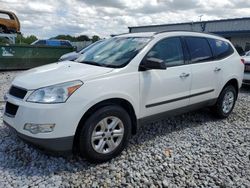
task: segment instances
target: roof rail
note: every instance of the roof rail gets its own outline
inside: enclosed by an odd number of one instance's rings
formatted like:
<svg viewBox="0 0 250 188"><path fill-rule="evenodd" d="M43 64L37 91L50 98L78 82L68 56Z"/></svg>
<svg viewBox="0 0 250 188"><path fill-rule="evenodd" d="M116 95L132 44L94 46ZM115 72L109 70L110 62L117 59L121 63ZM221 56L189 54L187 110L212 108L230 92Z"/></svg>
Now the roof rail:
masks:
<svg viewBox="0 0 250 188"><path fill-rule="evenodd" d="M190 30L162 30L164 31L155 32L154 35L156 35L161 33L174 32L188 32L195 33L208 34L220 37L222 36L213 33L207 32L192 31Z"/></svg>
<svg viewBox="0 0 250 188"><path fill-rule="evenodd" d="M128 34L132 34L130 33L123 33L119 34L112 34L109 36L113 37L123 35Z"/></svg>

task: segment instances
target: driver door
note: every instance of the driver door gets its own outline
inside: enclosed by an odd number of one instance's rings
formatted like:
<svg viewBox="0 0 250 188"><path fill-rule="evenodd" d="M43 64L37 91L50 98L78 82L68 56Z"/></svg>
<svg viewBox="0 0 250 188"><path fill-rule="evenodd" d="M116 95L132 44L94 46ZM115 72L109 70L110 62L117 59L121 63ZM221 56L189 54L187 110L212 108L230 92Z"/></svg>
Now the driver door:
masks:
<svg viewBox="0 0 250 188"><path fill-rule="evenodd" d="M144 59L151 58L156 58L164 61L167 67L167 70L149 70L140 72L140 104L141 118L145 117L168 111L184 107L189 105L189 99L191 84L191 66L185 63L184 53L183 53L185 49L181 42L181 38L177 37L172 37L163 39L156 43L152 49L148 53Z"/></svg>

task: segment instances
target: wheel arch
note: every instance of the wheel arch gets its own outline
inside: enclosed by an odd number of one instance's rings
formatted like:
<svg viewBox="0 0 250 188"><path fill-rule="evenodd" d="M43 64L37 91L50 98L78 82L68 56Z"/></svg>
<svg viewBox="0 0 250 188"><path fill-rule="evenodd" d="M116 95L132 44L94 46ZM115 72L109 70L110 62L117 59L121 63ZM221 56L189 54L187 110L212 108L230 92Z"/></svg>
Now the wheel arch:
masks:
<svg viewBox="0 0 250 188"><path fill-rule="evenodd" d="M135 111L132 104L127 100L122 98L112 98L104 100L103 100L95 104L88 109L83 115L76 129L74 139L73 146L73 150L76 151L78 146L80 130L83 128L82 126L84 123L91 115L92 114L100 108L105 106L114 105L118 105L125 109L131 118L132 128L132 134L135 135L137 131L138 126L137 125L137 119Z"/></svg>
<svg viewBox="0 0 250 188"><path fill-rule="evenodd" d="M224 90L224 88L228 86L228 85L232 85L236 90L236 100L238 98L239 88L239 84L237 79L235 78L231 78L233 79L228 80L222 89L220 93Z"/></svg>

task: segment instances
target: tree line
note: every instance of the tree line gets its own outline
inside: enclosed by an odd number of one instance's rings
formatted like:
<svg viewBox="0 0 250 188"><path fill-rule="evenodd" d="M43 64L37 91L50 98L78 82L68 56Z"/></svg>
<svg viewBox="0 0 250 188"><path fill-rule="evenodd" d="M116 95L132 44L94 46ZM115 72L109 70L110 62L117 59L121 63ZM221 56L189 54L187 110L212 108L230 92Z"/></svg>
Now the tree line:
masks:
<svg viewBox="0 0 250 188"><path fill-rule="evenodd" d="M90 38L89 36L85 35L76 36L66 35L58 35L58 36L50 38L51 39L55 39L68 40L72 42L83 41L90 41L95 42L101 39L99 36L95 35ZM39 39L34 35L32 35L26 36L26 37L21 34L18 34L16 40L16 44L30 44L37 40ZM4 38L0 38L0 43L4 44L8 43L8 40Z"/></svg>

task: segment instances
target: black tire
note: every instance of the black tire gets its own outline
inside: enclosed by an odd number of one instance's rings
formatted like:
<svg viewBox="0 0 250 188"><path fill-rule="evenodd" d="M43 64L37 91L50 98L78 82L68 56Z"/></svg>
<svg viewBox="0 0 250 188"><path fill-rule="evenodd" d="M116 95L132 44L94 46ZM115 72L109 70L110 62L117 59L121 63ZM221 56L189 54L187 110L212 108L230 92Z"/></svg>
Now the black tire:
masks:
<svg viewBox="0 0 250 188"><path fill-rule="evenodd" d="M82 126L81 133L80 131L79 138L79 151L81 156L85 157L88 161L96 163L99 163L107 161L115 157L121 153L126 146L131 135L131 126L132 126L130 117L126 111L121 107L116 105L109 105L111 106L106 106L99 109L88 118ZM112 116L119 118L123 124L124 130L123 136L120 142L113 151L109 151L111 152L105 154L101 153L99 153L93 148L91 139L93 131L96 129L96 125L102 120L107 117L109 117Z"/></svg>
<svg viewBox="0 0 250 188"><path fill-rule="evenodd" d="M223 119L228 117L231 113L234 108L237 97L237 93L235 87L231 85L229 85L225 87L220 94L218 98L216 103L211 109L216 117ZM227 112L223 111L223 103L225 95L229 92L232 92L234 97L233 98L233 103L231 109Z"/></svg>

